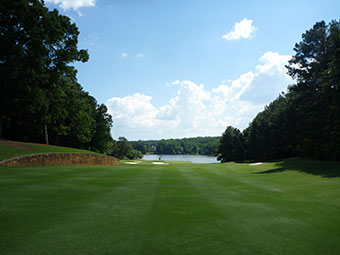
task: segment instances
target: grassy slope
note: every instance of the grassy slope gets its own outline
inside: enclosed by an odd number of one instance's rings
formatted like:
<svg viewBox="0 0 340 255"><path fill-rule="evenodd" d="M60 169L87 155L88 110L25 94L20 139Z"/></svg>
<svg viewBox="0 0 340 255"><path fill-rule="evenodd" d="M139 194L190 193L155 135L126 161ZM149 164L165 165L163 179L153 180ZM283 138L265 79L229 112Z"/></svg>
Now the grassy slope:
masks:
<svg viewBox="0 0 340 255"><path fill-rule="evenodd" d="M246 164L185 164L153 165L149 162L145 162L141 165L131 165L123 164L118 167L90 167L76 166L70 167L0 168L0 250L5 254L215 254L340 254L340 164L293 159L286 161L256 166L250 166Z"/></svg>
<svg viewBox="0 0 340 255"><path fill-rule="evenodd" d="M43 153L52 153L63 152L84 153L94 153L94 152L72 148L66 147L54 146L41 144L27 143L0 140L0 161L14 157L19 156L32 154Z"/></svg>

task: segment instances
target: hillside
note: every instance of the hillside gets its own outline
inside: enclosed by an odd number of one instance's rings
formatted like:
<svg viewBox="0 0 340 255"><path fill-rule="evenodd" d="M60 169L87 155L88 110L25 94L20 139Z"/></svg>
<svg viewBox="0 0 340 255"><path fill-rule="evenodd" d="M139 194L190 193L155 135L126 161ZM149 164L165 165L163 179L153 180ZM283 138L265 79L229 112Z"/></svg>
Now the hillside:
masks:
<svg viewBox="0 0 340 255"><path fill-rule="evenodd" d="M48 153L85 153L98 154L96 153L91 151L72 148L66 147L55 146L42 144L31 143L17 142L5 140L0 140L0 161L14 157L19 156L35 154Z"/></svg>

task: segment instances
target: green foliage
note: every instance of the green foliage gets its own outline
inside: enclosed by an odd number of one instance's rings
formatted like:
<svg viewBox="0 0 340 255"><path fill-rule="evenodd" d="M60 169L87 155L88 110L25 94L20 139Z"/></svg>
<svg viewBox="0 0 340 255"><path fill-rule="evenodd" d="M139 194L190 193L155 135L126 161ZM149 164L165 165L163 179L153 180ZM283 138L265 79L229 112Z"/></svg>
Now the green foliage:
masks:
<svg viewBox="0 0 340 255"><path fill-rule="evenodd" d="M339 69L340 57L340 22L332 21L327 25L323 21L317 23L301 37L304 39L294 47L296 53L293 57L288 66L289 74L298 79L297 84L290 87L288 98L294 108L298 119L297 127L297 155L321 159L326 159L335 160L340 158L340 73Z"/></svg>
<svg viewBox="0 0 340 255"><path fill-rule="evenodd" d="M42 142L48 139L51 143L89 149L107 154L111 147L111 138L109 129L112 124L112 119L108 114L105 106L97 104L96 100L83 90L77 82L76 76L77 70L71 65L76 61L86 62L89 58L87 51L77 49L79 31L75 24L71 23L70 18L59 14L58 10L49 11L44 5L43 1L35 0L20 0L16 1L0 1L0 81L0 130L5 138L14 140Z"/></svg>
<svg viewBox="0 0 340 255"><path fill-rule="evenodd" d="M156 140L143 141L139 140L140 141L134 141L130 142L133 148L140 151L144 154L148 152L152 152L158 154L176 155L179 154L190 154L194 155L198 154L203 155L214 155L219 139L219 137L197 137L195 138L171 139L166 139L168 140L163 139L158 141ZM153 151L152 147L157 149Z"/></svg>
<svg viewBox="0 0 340 255"><path fill-rule="evenodd" d="M295 155L295 151L296 121L296 114L289 101L285 96L281 95L279 97L267 106L266 106L264 111L258 114L250 124L248 128L243 132L247 143L247 151L246 155L248 159L259 160L265 160L290 157Z"/></svg>
<svg viewBox="0 0 340 255"><path fill-rule="evenodd" d="M119 137L118 140L118 158L123 158L127 157L127 156L132 149L131 145L129 144L127 139L124 137Z"/></svg>
<svg viewBox="0 0 340 255"><path fill-rule="evenodd" d="M239 161L244 159L244 155L245 147L244 139L242 133L237 129L230 126L228 126L224 133L223 133L217 148L217 160L219 160L222 162L235 161Z"/></svg>
<svg viewBox="0 0 340 255"><path fill-rule="evenodd" d="M119 136L118 141L113 140L113 144L112 151L111 155L117 158L122 159L139 159L143 157L142 153L139 151L133 149L131 145L125 137L120 137Z"/></svg>
<svg viewBox="0 0 340 255"><path fill-rule="evenodd" d="M142 159L143 157L143 155L140 151L132 149L132 150L129 151L127 155L127 158L130 159Z"/></svg>
<svg viewBox="0 0 340 255"><path fill-rule="evenodd" d="M91 145L91 149L95 151L103 152L109 155L112 151L112 138L110 132L110 130L112 126L113 120L112 122L112 117L107 112L107 107L103 104L97 106L96 110L96 114L95 118L96 122L96 126L94 134L92 138Z"/></svg>
<svg viewBox="0 0 340 255"><path fill-rule="evenodd" d="M294 49L296 53L289 62L288 72L292 77L297 79L297 83L290 86L287 93L280 96L266 107L264 111L258 114L243 133L245 144L244 151L246 159L257 160L266 160L296 156L327 160L340 160L340 55L340 22L332 21L327 25L323 21L315 24L312 28L302 35L302 41L296 44ZM218 152L223 161L237 160L236 156L232 154L230 147L232 143L226 137L220 144Z"/></svg>

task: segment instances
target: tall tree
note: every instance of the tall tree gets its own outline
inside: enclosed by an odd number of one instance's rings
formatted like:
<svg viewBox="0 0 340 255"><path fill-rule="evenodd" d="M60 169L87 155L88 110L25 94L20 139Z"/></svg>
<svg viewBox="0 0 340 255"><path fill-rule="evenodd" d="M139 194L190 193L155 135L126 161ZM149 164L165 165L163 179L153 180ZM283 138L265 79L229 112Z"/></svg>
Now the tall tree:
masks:
<svg viewBox="0 0 340 255"><path fill-rule="evenodd" d="M108 154L111 153L112 147L112 138L110 132L110 130L112 126L113 120L112 122L112 117L107 112L107 107L103 104L96 106L96 111L95 115L96 125L94 134L92 138L91 145L91 150L92 150Z"/></svg>
<svg viewBox="0 0 340 255"><path fill-rule="evenodd" d="M48 138L47 129L53 118L51 100L64 75L70 70L69 65L75 61L88 61L87 51L77 49L77 38L79 33L77 27L71 23L69 18L59 14L57 10L50 11L44 6L43 1L35 0L19 0L15 1L0 1L0 79L2 80L0 88L0 126L4 126L2 130L12 138L22 140L39 140L43 137Z"/></svg>
<svg viewBox="0 0 340 255"><path fill-rule="evenodd" d="M111 155L118 158L123 159L127 158L128 159L139 159L143 157L143 154L139 151L133 149L131 145L125 137L120 137L119 136L118 141L113 140L113 144L112 153Z"/></svg>
<svg viewBox="0 0 340 255"><path fill-rule="evenodd" d="M239 161L244 159L244 154L245 150L244 143L244 139L242 133L238 129L231 126L228 126L223 134L217 147L217 159L221 161L222 162L235 161Z"/></svg>
<svg viewBox="0 0 340 255"><path fill-rule="evenodd" d="M309 157L317 159L340 160L340 26L340 22L332 21L328 25L323 21L317 23L302 35L302 41L296 44L294 49L296 53L289 62L288 73L296 80L296 84L289 86L288 91L285 95L281 95L256 116L247 129L244 130L243 135L246 144L245 148L246 158L256 160L265 160L295 156ZM237 158L232 151L237 146L233 144L234 128L228 127L222 138L218 150L222 161L236 160Z"/></svg>
<svg viewBox="0 0 340 255"><path fill-rule="evenodd" d="M250 124L248 128L243 132L244 134L247 146L247 159L265 160L295 156L296 125L295 127L296 121L295 112L292 108L286 96L280 95L278 98L265 107L265 110L259 113Z"/></svg>
<svg viewBox="0 0 340 255"><path fill-rule="evenodd" d="M305 32L302 36L302 41L296 44L294 49L296 53L287 66L289 74L293 77L297 78L297 84L290 87L290 93L295 93L291 101L297 112L299 119L298 125L300 134L297 151L301 156L305 156L322 159L336 159L340 157L340 76L339 68L340 64L340 23L337 21L332 21L328 25L323 21L315 24L312 29Z"/></svg>

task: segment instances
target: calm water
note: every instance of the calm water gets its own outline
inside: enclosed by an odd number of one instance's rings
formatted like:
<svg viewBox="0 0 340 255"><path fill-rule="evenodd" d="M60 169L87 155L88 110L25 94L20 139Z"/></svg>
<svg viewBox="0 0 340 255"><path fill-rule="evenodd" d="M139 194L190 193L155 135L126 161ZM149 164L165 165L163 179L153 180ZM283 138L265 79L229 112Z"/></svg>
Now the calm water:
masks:
<svg viewBox="0 0 340 255"><path fill-rule="evenodd" d="M155 161L159 160L159 157L161 157L161 160L172 161L188 161L194 163L219 163L219 161L217 161L216 157L212 156L196 155L158 155L154 154L152 155L143 155L143 160L148 160Z"/></svg>

